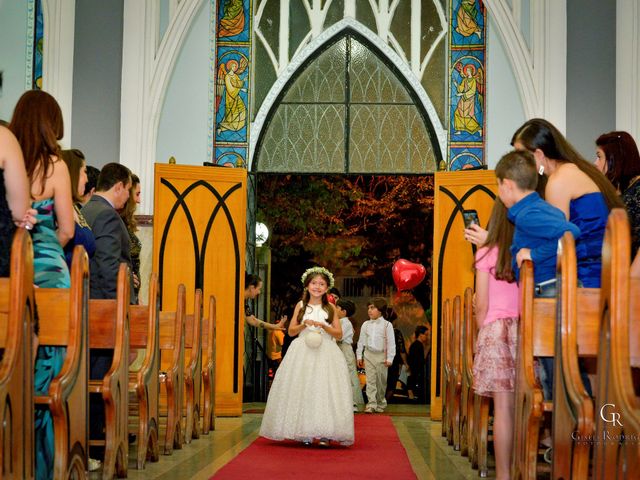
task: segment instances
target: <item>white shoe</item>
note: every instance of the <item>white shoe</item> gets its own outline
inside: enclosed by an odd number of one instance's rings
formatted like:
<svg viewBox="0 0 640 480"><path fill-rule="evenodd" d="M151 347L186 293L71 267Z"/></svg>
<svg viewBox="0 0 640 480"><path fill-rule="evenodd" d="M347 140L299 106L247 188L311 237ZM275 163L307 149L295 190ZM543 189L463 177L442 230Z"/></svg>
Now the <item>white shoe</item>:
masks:
<svg viewBox="0 0 640 480"><path fill-rule="evenodd" d="M380 407L376 407L375 410L376 413L384 413L384 408Z"/></svg>
<svg viewBox="0 0 640 480"><path fill-rule="evenodd" d="M364 411L364 413L374 413L374 408L372 407L366 407Z"/></svg>
<svg viewBox="0 0 640 480"><path fill-rule="evenodd" d="M353 405L353 412L359 412L358 406L357 405Z"/></svg>

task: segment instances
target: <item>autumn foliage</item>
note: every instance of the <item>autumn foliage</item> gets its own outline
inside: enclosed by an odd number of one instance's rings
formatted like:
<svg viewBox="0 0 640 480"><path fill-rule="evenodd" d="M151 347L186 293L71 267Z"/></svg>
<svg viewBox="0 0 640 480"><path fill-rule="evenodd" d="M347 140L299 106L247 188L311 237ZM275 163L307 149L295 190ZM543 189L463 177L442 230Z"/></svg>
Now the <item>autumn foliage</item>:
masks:
<svg viewBox="0 0 640 480"><path fill-rule="evenodd" d="M369 283L391 283L391 265L398 257L423 264L428 270L427 279L415 294L426 309L429 303L433 233L433 176L313 175L281 175L259 174L257 188L257 220L266 224L271 232L270 244L272 257L272 306L277 314L286 313L296 302L300 294L299 276L304 269L311 265L320 264L330 269L338 276L359 276Z"/></svg>

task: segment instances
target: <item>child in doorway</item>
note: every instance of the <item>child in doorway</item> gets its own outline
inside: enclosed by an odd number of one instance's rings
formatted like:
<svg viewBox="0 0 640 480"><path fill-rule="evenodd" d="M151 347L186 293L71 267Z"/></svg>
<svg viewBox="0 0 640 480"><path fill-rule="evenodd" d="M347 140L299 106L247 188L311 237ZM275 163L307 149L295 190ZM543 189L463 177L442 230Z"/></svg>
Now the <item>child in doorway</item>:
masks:
<svg viewBox="0 0 640 480"><path fill-rule="evenodd" d="M477 394L493 397L494 407L494 444L497 480L510 478L511 450L513 440L514 408L515 358L519 310L518 304L519 294L512 266L510 248L513 236L514 226L508 219L506 206L498 198L494 205L488 227L488 235L485 244L476 251L476 291L475 295L476 319L479 329L473 368L473 385Z"/></svg>
<svg viewBox="0 0 640 480"><path fill-rule="evenodd" d="M296 305L289 328L289 335L298 337L292 342L277 371L268 397L260 431L261 436L274 440L296 440L309 445L318 439L320 446L328 446L331 440L346 446L354 443L354 425L351 384L348 369L342 353L335 340L342 337L343 333L336 309L329 303L327 294L334 281L333 274L323 267L314 267L306 270L302 276L304 291L301 301Z"/></svg>
<svg viewBox="0 0 640 480"><path fill-rule="evenodd" d="M392 364L395 353L395 339L392 324L383 318L388 308L386 302L383 298L377 297L370 300L368 304L368 312L369 320L365 321L361 328L357 349L358 368L364 367L366 372L366 384L367 404L364 413L382 413L388 404L385 397L387 382L388 367Z"/></svg>
<svg viewBox="0 0 640 480"><path fill-rule="evenodd" d="M352 346L354 333L353 326L350 319L355 313L356 309L355 305L352 301L340 298L336 303L336 308L342 329L342 339L337 342L345 358L350 376L353 394L353 408L354 412L358 412L358 405L362 405L364 402L356 367L356 361L354 351Z"/></svg>

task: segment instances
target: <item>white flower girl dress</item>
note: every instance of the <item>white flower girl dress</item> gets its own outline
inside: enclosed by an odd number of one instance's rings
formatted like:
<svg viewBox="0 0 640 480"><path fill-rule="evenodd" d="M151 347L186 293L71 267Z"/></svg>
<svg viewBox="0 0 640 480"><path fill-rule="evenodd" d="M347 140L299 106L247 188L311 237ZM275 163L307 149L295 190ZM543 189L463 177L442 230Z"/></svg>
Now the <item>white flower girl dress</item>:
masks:
<svg viewBox="0 0 640 480"><path fill-rule="evenodd" d="M277 372L271 387L260 431L261 436L275 440L290 440L310 442L316 439L328 439L344 445L351 445L354 441L354 424L351 383L344 355L333 338L320 327L305 327L291 344ZM328 313L319 305L308 305L302 320L311 320L327 323Z"/></svg>

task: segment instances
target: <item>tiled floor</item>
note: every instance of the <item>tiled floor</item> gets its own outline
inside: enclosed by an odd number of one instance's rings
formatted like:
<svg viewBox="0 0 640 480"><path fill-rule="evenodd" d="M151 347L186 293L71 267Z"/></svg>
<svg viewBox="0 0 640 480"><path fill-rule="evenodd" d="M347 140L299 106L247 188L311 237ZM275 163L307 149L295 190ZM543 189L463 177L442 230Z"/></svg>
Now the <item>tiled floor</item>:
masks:
<svg viewBox="0 0 640 480"><path fill-rule="evenodd" d="M218 418L216 431L197 440L168 456L162 455L158 463L148 463L144 471L135 471L134 464L130 463L129 479L193 479L197 480L209 478L219 469L245 448L257 437L262 415L258 413L246 413L240 418ZM388 410L416 474L419 479L478 479L477 471L472 470L467 459L460 456L459 452L455 452L440 435L441 423L429 420L427 407L412 405L389 405ZM254 412L262 410L263 404L245 404L245 409Z"/></svg>

